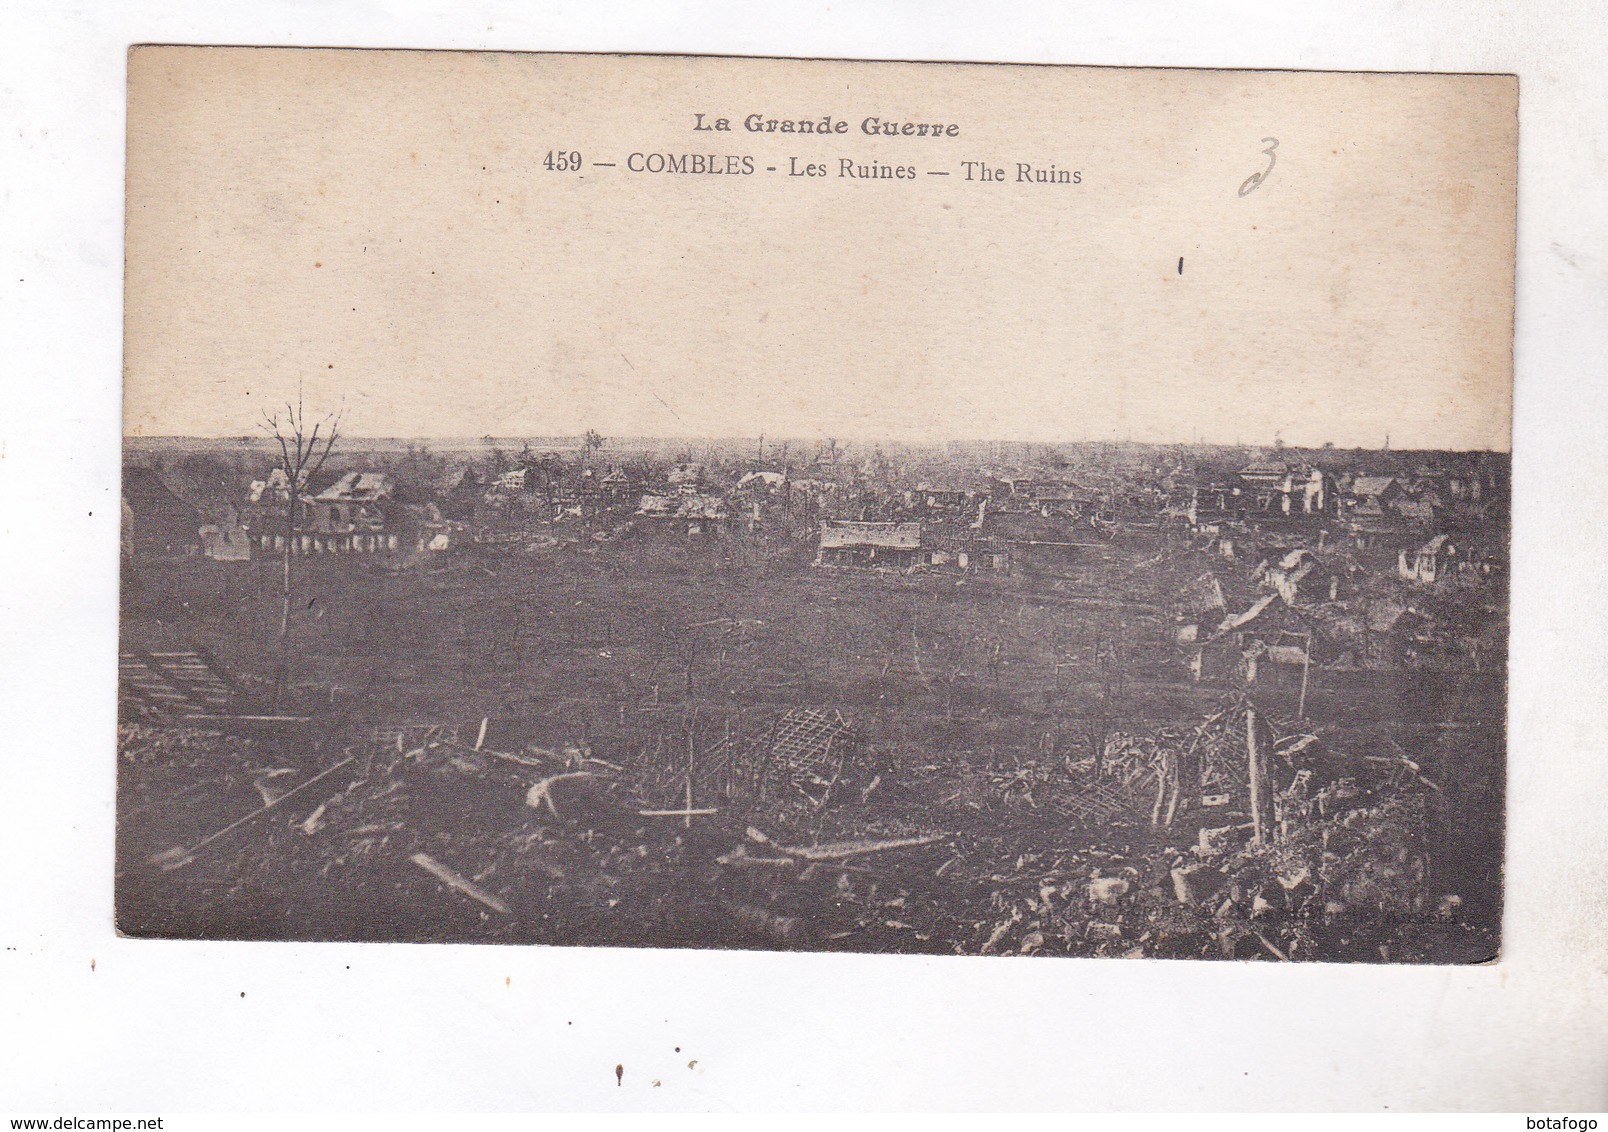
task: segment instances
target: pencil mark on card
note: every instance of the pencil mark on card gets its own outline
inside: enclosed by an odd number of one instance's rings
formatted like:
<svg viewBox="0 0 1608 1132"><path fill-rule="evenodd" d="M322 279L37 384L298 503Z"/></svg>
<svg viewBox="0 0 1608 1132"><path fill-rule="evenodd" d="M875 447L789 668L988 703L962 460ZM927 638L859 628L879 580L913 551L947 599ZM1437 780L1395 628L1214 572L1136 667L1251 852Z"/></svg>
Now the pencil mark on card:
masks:
<svg viewBox="0 0 1608 1132"><path fill-rule="evenodd" d="M1255 190L1272 172L1276 164L1276 152L1279 142L1276 138L1266 137L1261 140L1266 147L1262 152L1268 159L1267 167L1263 170L1252 174L1240 185L1238 195L1243 198Z"/></svg>

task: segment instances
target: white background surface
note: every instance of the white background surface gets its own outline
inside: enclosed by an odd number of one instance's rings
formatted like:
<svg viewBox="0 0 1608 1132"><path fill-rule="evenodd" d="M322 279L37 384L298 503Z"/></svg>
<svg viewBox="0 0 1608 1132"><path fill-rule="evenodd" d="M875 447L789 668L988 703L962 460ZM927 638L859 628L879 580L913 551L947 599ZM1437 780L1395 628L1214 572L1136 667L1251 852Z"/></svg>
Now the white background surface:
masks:
<svg viewBox="0 0 1608 1132"><path fill-rule="evenodd" d="M1608 1109L1608 821L1604 820L1603 482L1608 232L1608 16L1594 3L1217 3L838 5L767 3L580 6L434 0L87 5L12 0L0 11L0 721L0 1113L229 1110L882 1108L1559 1110ZM1503 961L1474 970L1050 960L1031 961L418 946L165 943L116 939L111 928L112 882L124 50L135 41L670 52L1111 64L1519 72L1521 104L1509 888Z"/></svg>

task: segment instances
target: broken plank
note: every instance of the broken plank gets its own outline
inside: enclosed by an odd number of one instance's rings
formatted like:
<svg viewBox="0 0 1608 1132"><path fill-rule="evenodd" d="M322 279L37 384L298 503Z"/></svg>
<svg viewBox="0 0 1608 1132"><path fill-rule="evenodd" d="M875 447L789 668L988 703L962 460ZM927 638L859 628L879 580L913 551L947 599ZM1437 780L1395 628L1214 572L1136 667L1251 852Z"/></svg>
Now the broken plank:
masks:
<svg viewBox="0 0 1608 1132"><path fill-rule="evenodd" d="M951 835L946 832L916 837L886 840L865 840L831 843L823 845L793 847L776 845L777 849L787 854L809 860L831 860L894 849L926 845L946 839Z"/></svg>
<svg viewBox="0 0 1608 1132"><path fill-rule="evenodd" d="M716 863L725 866L736 866L741 867L756 866L789 867L797 865L797 859L790 857L753 857L738 853L734 853L720 856L716 858Z"/></svg>
<svg viewBox="0 0 1608 1132"><path fill-rule="evenodd" d="M410 858L414 864L430 873L449 887L473 899L502 914L510 914L510 908L499 899L424 852L417 852Z"/></svg>

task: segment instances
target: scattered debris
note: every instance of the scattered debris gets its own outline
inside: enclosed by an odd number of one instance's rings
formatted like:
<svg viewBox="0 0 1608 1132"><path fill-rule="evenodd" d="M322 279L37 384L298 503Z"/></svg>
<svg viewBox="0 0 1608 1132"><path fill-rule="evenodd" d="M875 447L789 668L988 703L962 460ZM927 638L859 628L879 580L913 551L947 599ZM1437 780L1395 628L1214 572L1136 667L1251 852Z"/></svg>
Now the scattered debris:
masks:
<svg viewBox="0 0 1608 1132"><path fill-rule="evenodd" d="M727 905L728 911L740 927L763 935L776 942L791 946L801 943L806 935L802 920L795 916L779 915L764 908L751 905Z"/></svg>
<svg viewBox="0 0 1608 1132"><path fill-rule="evenodd" d="M262 807L240 818L189 847L176 846L150 857L148 861L166 870L176 869L191 862L201 849L254 818L268 811L352 762L354 756L348 755L337 763L295 787L266 802Z"/></svg>
<svg viewBox="0 0 1608 1132"><path fill-rule="evenodd" d="M750 943L1018 955L1210 956L1298 961L1322 957L1382 916L1458 929L1462 898L1424 892L1428 866L1420 835L1426 798L1439 796L1421 764L1390 738L1352 748L1335 748L1311 725L1285 732L1234 696L1193 724L1107 733L1099 755L1001 759L980 754L948 765L913 763L895 777L858 760L859 783L826 809L795 793L725 797L720 805L691 805L685 756L599 759L585 743L530 744L513 753L487 747L489 716L471 726L481 747L460 744L453 726L375 728L370 745L289 791L276 786L290 771L260 757L239 759L241 787L267 786L264 806L234 823L233 829L360 757L365 774L290 823L302 837L290 844L265 834L279 855L316 854L319 875L360 868L378 879L397 854L500 916L485 927L499 938L530 938L562 915L572 931L628 941L674 924L690 938ZM694 758L701 772L721 754L774 750L777 717L754 730L715 725L721 738ZM900 804L927 828L888 824L866 801L873 790L901 790ZM1251 743L1266 766L1261 844L1254 838ZM539 897L540 918L521 917L484 884L494 874L502 894L525 890ZM485 864L468 878L441 862L440 846ZM211 838L151 858L168 869L187 863ZM158 728L126 735L135 750L176 742ZM505 824L467 837L456 832L497 812ZM938 863L897 851L945 843ZM509 788L522 792L524 806L498 811ZM928 799L923 810L905 801L916 790ZM985 822L951 820L981 810Z"/></svg>
<svg viewBox="0 0 1608 1132"><path fill-rule="evenodd" d="M531 786L525 797L525 804L534 809L546 808L555 818L563 818L553 797L553 788L558 782L595 778L591 772L566 772L547 777Z"/></svg>

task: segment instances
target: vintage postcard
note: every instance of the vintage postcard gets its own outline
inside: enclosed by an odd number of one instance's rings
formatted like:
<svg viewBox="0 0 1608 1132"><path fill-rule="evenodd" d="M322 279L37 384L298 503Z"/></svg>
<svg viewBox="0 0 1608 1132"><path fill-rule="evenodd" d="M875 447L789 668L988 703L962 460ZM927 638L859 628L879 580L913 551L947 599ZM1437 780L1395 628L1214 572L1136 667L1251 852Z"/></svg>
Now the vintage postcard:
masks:
<svg viewBox="0 0 1608 1132"><path fill-rule="evenodd" d="M1506 75L1313 73L466 52L139 47L129 57L124 478L116 918L126 935L195 939L322 939L1355 962L1482 962L1498 954L1502 902L1517 81Z"/></svg>

